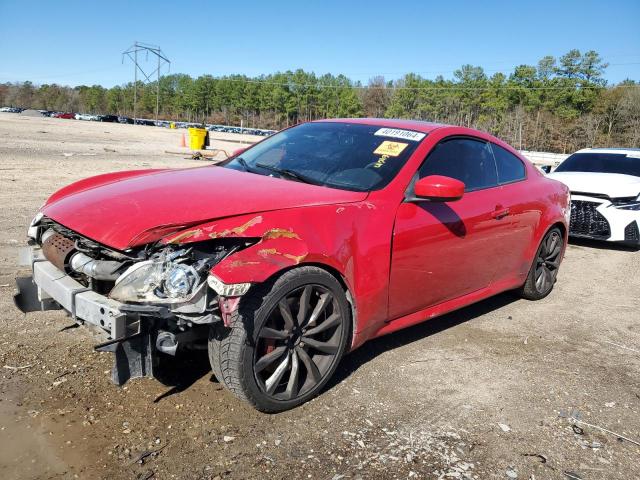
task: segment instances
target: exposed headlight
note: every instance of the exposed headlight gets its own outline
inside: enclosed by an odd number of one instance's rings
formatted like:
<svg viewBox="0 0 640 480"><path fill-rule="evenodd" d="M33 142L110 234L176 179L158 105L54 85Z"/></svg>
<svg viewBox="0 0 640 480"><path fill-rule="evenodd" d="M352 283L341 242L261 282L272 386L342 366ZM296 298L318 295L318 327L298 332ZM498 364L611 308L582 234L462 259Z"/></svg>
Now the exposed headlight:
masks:
<svg viewBox="0 0 640 480"><path fill-rule="evenodd" d="M214 275L210 274L207 279L208 285L219 295L227 297L232 297L241 296L247 293L247 292L251 286L251 283L246 283L226 284Z"/></svg>
<svg viewBox="0 0 640 480"><path fill-rule="evenodd" d="M197 283L199 276L193 267L183 264L175 264L166 270L164 280L164 292L171 298L185 298L190 294L195 284Z"/></svg>
<svg viewBox="0 0 640 480"><path fill-rule="evenodd" d="M113 299L124 302L182 303L189 300L193 294L198 283L199 276L193 267L183 264L167 262L161 259L144 261L135 264L128 269L119 277L109 295Z"/></svg>
<svg viewBox="0 0 640 480"><path fill-rule="evenodd" d="M158 299L154 292L162 284L162 270L163 262L150 260L137 263L130 267L119 277L110 293L110 297L116 300L123 301L157 301Z"/></svg>

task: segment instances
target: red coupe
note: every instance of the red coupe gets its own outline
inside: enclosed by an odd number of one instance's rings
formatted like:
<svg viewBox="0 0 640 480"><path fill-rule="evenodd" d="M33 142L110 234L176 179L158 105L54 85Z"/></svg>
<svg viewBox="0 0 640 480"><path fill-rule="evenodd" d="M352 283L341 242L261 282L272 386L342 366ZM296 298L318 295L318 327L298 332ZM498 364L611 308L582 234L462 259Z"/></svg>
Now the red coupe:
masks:
<svg viewBox="0 0 640 480"><path fill-rule="evenodd" d="M565 249L569 214L569 188L544 176L515 150L493 136L472 129L413 121L378 119L340 119L307 123L286 129L240 152L220 165L178 170L149 170L112 173L79 181L54 193L31 223L29 235L33 251L33 277L18 279L17 305L25 311L64 307L77 321L98 326L111 338L95 348L116 353L112 379L120 385L130 378L157 374L161 364L180 350L207 343L212 370L222 385L260 410L271 412L292 408L314 397L329 380L342 356L368 340L413 325L511 289L528 299L542 299L552 290Z"/></svg>
<svg viewBox="0 0 640 480"><path fill-rule="evenodd" d="M74 113L64 112L57 112L59 113L54 113L50 116L54 118L65 119L74 119L76 118Z"/></svg>

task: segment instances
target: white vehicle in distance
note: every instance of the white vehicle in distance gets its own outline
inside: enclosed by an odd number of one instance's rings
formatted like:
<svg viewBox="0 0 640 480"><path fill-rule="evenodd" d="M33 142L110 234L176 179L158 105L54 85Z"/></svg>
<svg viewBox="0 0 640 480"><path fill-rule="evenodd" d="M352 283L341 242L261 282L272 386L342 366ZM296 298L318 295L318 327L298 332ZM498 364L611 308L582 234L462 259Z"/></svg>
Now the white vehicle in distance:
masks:
<svg viewBox="0 0 640 480"><path fill-rule="evenodd" d="M94 121L98 121L100 116L91 114L76 113L75 115L75 119L77 120Z"/></svg>
<svg viewBox="0 0 640 480"><path fill-rule="evenodd" d="M571 192L571 215L569 231L570 236L617 242L640 248L640 149L614 148L592 148L581 150L571 155L558 166L548 177L558 180L567 185Z"/></svg>

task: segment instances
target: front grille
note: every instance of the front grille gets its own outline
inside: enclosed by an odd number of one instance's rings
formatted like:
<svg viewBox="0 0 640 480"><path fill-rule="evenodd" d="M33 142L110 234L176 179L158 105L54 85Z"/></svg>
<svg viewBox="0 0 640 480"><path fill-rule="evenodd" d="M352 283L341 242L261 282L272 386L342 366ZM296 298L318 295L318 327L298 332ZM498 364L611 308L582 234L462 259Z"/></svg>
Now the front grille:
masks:
<svg viewBox="0 0 640 480"><path fill-rule="evenodd" d="M586 236L603 239L608 239L611 235L610 225L604 216L595 210L601 204L594 202L576 200L572 200L571 205L570 232L572 235Z"/></svg>
<svg viewBox="0 0 640 480"><path fill-rule="evenodd" d="M630 242L640 242L640 233L637 221L633 221L626 226L624 231L625 241Z"/></svg>

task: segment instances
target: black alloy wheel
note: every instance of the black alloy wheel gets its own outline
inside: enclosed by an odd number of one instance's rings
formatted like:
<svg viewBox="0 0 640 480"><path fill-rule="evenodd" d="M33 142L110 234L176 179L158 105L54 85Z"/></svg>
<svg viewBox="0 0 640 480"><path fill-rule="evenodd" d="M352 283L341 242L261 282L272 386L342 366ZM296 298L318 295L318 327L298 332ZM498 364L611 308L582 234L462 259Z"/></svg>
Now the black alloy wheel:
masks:
<svg viewBox="0 0 640 480"><path fill-rule="evenodd" d="M333 294L324 286L315 284L301 287L289 293L279 301L258 333L258 343L256 347L253 368L256 381L263 392L276 400L291 400L308 392L318 385L334 363L339 352L344 320Z"/></svg>
<svg viewBox="0 0 640 480"><path fill-rule="evenodd" d="M343 286L336 278L325 270L314 266L302 266L286 272L279 277L254 287L241 299L239 308L231 320L229 328L218 325L211 329L209 341L209 356L214 376L230 391L262 412L280 412L297 406L316 396L328 382L347 348L351 335L351 309Z"/></svg>
<svg viewBox="0 0 640 480"><path fill-rule="evenodd" d="M559 228L555 227L548 231L542 240L539 246L532 266L525 282L519 292L522 297L531 300L538 300L544 298L552 291L557 279L558 274L564 248L564 241L563 236Z"/></svg>

